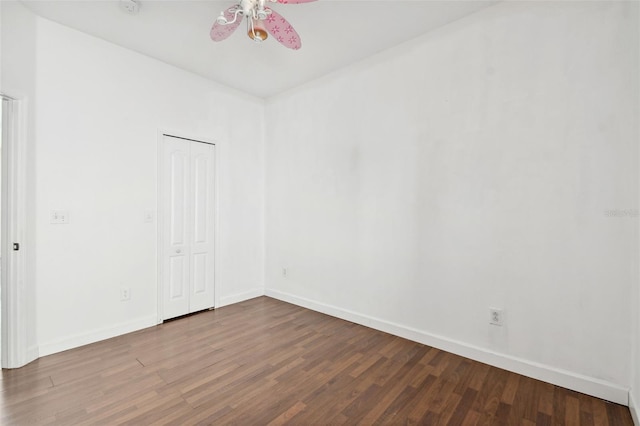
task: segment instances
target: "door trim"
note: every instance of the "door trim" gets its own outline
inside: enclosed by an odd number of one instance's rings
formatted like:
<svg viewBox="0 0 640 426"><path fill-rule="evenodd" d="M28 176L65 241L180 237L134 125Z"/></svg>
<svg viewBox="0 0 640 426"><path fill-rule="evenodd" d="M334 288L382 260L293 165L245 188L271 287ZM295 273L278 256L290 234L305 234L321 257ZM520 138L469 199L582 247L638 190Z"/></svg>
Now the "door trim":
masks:
<svg viewBox="0 0 640 426"><path fill-rule="evenodd" d="M28 297L27 293L28 287L26 263L29 251L27 242L26 205L27 196L26 171L26 149L28 134L28 99L2 94L1 98L8 103L10 110L8 121L3 138L3 177L2 224L3 230L1 238L3 250L2 265L1 331L2 335L1 359L3 368L18 368L37 358L39 352L34 349L30 350L28 344ZM14 242L20 244L19 250L14 251L13 246Z"/></svg>
<svg viewBox="0 0 640 426"><path fill-rule="evenodd" d="M213 261L214 269L214 303L213 307L219 306L219 270L218 266L219 240L219 187L219 172L221 144L218 140L197 135L192 135L184 132L162 129L157 130L157 146L156 157L157 171L156 175L157 185L156 227L157 233L156 253L157 273L157 283L156 287L157 295L157 324L163 323L163 296L164 292L163 281L163 261L162 256L165 238L162 224L164 223L164 214L162 206L165 206L165 197L162 192L164 184L163 167L164 137L168 136L193 142L209 144L215 146L214 165L214 240L214 257Z"/></svg>

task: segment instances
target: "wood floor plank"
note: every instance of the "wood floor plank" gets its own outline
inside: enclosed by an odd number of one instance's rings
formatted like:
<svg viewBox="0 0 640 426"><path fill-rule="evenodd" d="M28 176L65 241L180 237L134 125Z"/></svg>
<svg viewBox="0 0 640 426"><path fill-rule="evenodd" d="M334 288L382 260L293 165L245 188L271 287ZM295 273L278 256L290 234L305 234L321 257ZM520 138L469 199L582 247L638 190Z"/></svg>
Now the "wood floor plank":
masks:
<svg viewBox="0 0 640 426"><path fill-rule="evenodd" d="M0 378L0 423L11 425L93 425L97 424L160 425L232 424L243 425L408 424L453 425L633 425L629 410L625 407L545 383L410 341L266 297L261 297L212 311L207 311L122 336L42 358L20 369L2 371Z"/></svg>
<svg viewBox="0 0 640 426"><path fill-rule="evenodd" d="M501 401L509 405L513 405L516 395L517 390L518 392L518 387L521 376L517 375L509 375L509 376L501 397Z"/></svg>
<svg viewBox="0 0 640 426"><path fill-rule="evenodd" d="M408 379L412 377L423 368L418 362L424 357L424 350L414 352L412 357L406 361L400 370L397 371L392 380L387 387L388 389L383 398L376 406L371 408L367 414L362 420L363 424L382 423L386 423L396 417L397 413L405 408L416 394L416 389L410 385L410 381Z"/></svg>
<svg viewBox="0 0 640 426"><path fill-rule="evenodd" d="M354 378L349 375L339 375L326 382L313 381L315 388L311 393L306 394L302 397L302 401L310 401L312 405L306 404L306 409L291 419L291 423L298 424L302 424L310 422L314 419L321 417L325 419L329 422L333 419L342 416L342 412L370 386L373 384L373 378L366 376L361 376ZM282 384L288 386L287 382Z"/></svg>
<svg viewBox="0 0 640 426"><path fill-rule="evenodd" d="M452 391L449 395L444 401L444 403L440 412L439 425L451 425L451 419L462 399L461 396Z"/></svg>
<svg viewBox="0 0 640 426"><path fill-rule="evenodd" d="M462 397L451 417L448 424L452 426L467 424L466 420L470 412L470 408L477 396L477 391L471 388L467 388L462 396Z"/></svg>
<svg viewBox="0 0 640 426"><path fill-rule="evenodd" d="M455 385L440 379L434 376L428 376L425 380L425 386L429 380L428 386L419 399L414 400L415 404L412 410L408 415L408 418L413 422L419 422L422 418L424 421L427 417L432 421L436 421L439 416L433 416L438 414L436 410L440 409L443 398L451 392L453 392ZM431 417L427 415L431 412Z"/></svg>
<svg viewBox="0 0 640 426"><path fill-rule="evenodd" d="M609 424L608 416L605 402L601 400L592 400L592 406L594 421L596 425L608 426Z"/></svg>
<svg viewBox="0 0 640 426"><path fill-rule="evenodd" d="M524 419L536 423L539 401L539 396L536 385L536 380L526 377L520 377L518 387L513 399L509 404L512 408L510 413L509 422L519 422L519 419ZM509 378L513 377L509 374Z"/></svg>
<svg viewBox="0 0 640 426"><path fill-rule="evenodd" d="M287 410L266 425L269 426L280 426L285 424L293 417L297 414L302 411L306 408L306 403L305 405L302 401L298 401Z"/></svg>
<svg viewBox="0 0 640 426"><path fill-rule="evenodd" d="M500 400L508 375L506 371L494 368L492 366L483 386L476 399L472 408L481 413L480 424L492 424L494 421L496 412L501 401Z"/></svg>
<svg viewBox="0 0 640 426"><path fill-rule="evenodd" d="M461 424L463 426L470 426L479 424L480 414L479 412L473 410L469 410Z"/></svg>
<svg viewBox="0 0 640 426"><path fill-rule="evenodd" d="M565 404L565 424L580 424L580 420L579 399L572 397L567 397Z"/></svg>

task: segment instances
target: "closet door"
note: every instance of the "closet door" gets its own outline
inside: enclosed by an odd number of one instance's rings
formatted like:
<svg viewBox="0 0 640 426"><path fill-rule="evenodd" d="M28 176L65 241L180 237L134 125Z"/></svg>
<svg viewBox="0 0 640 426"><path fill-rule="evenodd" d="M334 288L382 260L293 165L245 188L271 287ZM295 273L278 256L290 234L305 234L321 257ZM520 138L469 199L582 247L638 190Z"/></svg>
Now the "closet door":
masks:
<svg viewBox="0 0 640 426"><path fill-rule="evenodd" d="M189 313L213 307L214 295L214 246L213 242L214 220L214 146L209 144L192 142L190 146L191 196L191 236L190 291L190 303Z"/></svg>
<svg viewBox="0 0 640 426"><path fill-rule="evenodd" d="M214 146L164 135L162 152L161 183L162 249L161 247L162 277L161 287L162 295L162 319L167 319L209 308L214 307L214 195Z"/></svg>

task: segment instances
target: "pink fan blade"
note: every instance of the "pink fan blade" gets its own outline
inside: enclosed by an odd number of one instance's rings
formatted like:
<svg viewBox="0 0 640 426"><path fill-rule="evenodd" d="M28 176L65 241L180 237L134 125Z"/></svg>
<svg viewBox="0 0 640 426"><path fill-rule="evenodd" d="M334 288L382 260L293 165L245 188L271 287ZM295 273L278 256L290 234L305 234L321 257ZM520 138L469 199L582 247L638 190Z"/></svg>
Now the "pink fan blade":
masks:
<svg viewBox="0 0 640 426"><path fill-rule="evenodd" d="M295 29L288 22L288 21L276 12L271 9L269 9L271 13L268 16L263 22L268 32L280 43L286 47L295 50L301 49L301 41L299 36Z"/></svg>
<svg viewBox="0 0 640 426"><path fill-rule="evenodd" d="M285 4L298 4L312 2L318 0L277 0L278 3Z"/></svg>
<svg viewBox="0 0 640 426"><path fill-rule="evenodd" d="M212 40L217 42L222 41L229 37L238 27L243 20L243 16L238 16L237 20L232 24L222 25L217 22L215 22L210 32L210 36ZM225 10L224 14L225 18L229 21L233 21L236 8L237 7L233 7Z"/></svg>

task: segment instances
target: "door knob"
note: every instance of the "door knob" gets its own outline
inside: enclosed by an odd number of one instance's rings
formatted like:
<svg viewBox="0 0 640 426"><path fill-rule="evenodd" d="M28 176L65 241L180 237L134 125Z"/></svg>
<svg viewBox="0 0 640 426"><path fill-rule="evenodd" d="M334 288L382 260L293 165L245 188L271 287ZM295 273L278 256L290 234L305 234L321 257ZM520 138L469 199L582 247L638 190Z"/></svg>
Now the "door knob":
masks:
<svg viewBox="0 0 640 426"><path fill-rule="evenodd" d="M176 253L179 254L181 253L181 249L176 249Z"/></svg>

